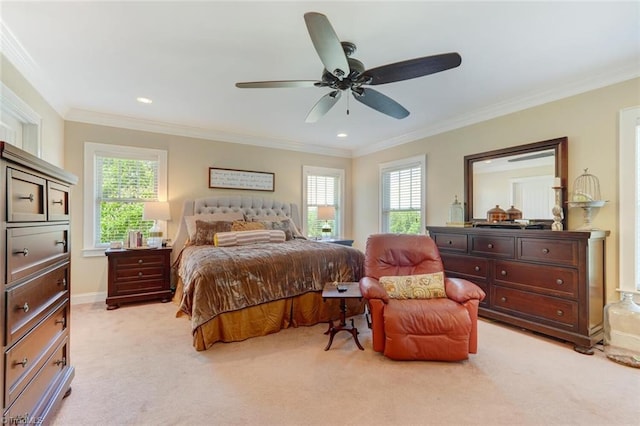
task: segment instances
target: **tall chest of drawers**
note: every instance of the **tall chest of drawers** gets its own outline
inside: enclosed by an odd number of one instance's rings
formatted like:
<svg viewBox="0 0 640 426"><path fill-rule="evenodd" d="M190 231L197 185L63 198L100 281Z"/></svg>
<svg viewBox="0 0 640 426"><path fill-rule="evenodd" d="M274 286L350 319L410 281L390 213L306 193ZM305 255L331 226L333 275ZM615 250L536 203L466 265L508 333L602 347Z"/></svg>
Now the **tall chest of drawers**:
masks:
<svg viewBox="0 0 640 426"><path fill-rule="evenodd" d="M1 302L2 334L4 356L0 375L2 386L3 421L10 424L48 422L63 398L70 392L74 369L70 362L69 332L70 312L70 187L78 182L75 176L11 145L0 141L0 199L2 203L0 214L2 241L0 248L0 274L4 287L0 293Z"/></svg>
<svg viewBox="0 0 640 426"><path fill-rule="evenodd" d="M426 227L440 251L445 270L448 276L468 279L483 288L487 296L480 306L479 315L574 343L574 348L581 353L593 353L591 348L603 338L603 313L605 292L604 281L604 264L606 231L561 231L439 227Z"/></svg>

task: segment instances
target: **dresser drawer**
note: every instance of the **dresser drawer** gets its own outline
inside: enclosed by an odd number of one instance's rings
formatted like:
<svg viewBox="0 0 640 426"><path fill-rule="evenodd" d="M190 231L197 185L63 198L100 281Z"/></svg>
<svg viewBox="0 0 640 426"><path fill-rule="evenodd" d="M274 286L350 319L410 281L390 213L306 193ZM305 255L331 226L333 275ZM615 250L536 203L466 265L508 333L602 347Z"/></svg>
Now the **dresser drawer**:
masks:
<svg viewBox="0 0 640 426"><path fill-rule="evenodd" d="M58 225L54 226L43 226L16 228L7 228L7 285L16 280L27 276L47 266L51 265L68 257L68 237L69 229L68 225Z"/></svg>
<svg viewBox="0 0 640 426"><path fill-rule="evenodd" d="M55 346L55 342L62 336L66 334L68 319L68 303L65 302L49 316L5 353L5 406L9 405L25 387L43 365Z"/></svg>
<svg viewBox="0 0 640 426"><path fill-rule="evenodd" d="M559 326L566 329L576 329L578 316L578 302L538 294L495 285L492 286L491 305L493 309L515 315L522 318L528 317L535 321L545 322L550 325Z"/></svg>
<svg viewBox="0 0 640 426"><path fill-rule="evenodd" d="M513 258L515 254L515 238L511 237L494 236L472 235L471 237L471 248L470 253L493 257L506 257Z"/></svg>
<svg viewBox="0 0 640 426"><path fill-rule="evenodd" d="M69 220L69 201L70 187L49 181L47 184L47 212L49 221L64 221Z"/></svg>
<svg viewBox="0 0 640 426"><path fill-rule="evenodd" d="M435 242L438 248L442 250L457 251L466 253L467 249L467 236L458 234L437 233L437 234L432 235L432 238Z"/></svg>
<svg viewBox="0 0 640 426"><path fill-rule="evenodd" d="M53 305L64 297L68 297L69 269L69 263L66 264L46 273L39 275L25 283L13 287L6 292L6 346L11 345L32 328Z"/></svg>
<svg viewBox="0 0 640 426"><path fill-rule="evenodd" d="M451 254L441 254L441 256L445 270L470 277L482 279L487 279L489 270L489 259L467 256L463 256Z"/></svg>
<svg viewBox="0 0 640 426"><path fill-rule="evenodd" d="M512 287L527 287L526 290L562 297L578 298L578 271L575 269L541 265L535 265L517 262L501 261L496 261L494 271L494 281L500 285Z"/></svg>
<svg viewBox="0 0 640 426"><path fill-rule="evenodd" d="M45 190L46 186L46 179L11 168L7 168L7 222L32 221L42 221L46 220Z"/></svg>
<svg viewBox="0 0 640 426"><path fill-rule="evenodd" d="M579 255L578 250L579 246L577 241L557 239L553 240L529 238L518 238L518 258L524 260L573 266L577 266Z"/></svg>
<svg viewBox="0 0 640 426"><path fill-rule="evenodd" d="M49 355L43 361L42 366L35 376L19 395L14 395L13 404L6 412L4 417L10 424L12 420L17 424L26 424L25 419L30 419L32 424L36 424L36 420L42 413L45 408L42 404L47 402L50 398L55 398L57 393L62 393L65 389L61 387L67 379L69 382L73 375L72 367L68 367L69 360L68 335L61 335L57 341L50 348ZM18 421L23 418L22 422Z"/></svg>

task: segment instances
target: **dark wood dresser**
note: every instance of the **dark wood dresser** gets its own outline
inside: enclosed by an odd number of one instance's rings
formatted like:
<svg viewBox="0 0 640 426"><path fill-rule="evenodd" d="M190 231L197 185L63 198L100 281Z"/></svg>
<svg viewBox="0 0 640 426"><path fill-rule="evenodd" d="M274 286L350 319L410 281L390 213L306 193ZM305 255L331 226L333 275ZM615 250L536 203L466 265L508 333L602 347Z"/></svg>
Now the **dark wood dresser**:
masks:
<svg viewBox="0 0 640 426"><path fill-rule="evenodd" d="M139 302L159 299L163 302L171 301L172 295L170 280L171 263L170 258L172 249L168 247L153 249L131 250L123 249L108 249L105 253L108 258L108 292L106 303L109 310L118 308L121 303Z"/></svg>
<svg viewBox="0 0 640 426"><path fill-rule="evenodd" d="M74 370L70 362L69 332L70 318L70 187L77 183L77 177L11 145L0 142L1 209L0 218L2 236L0 268L4 289L0 292L4 358L1 372L2 386L3 421L9 424L48 423L63 397L70 393Z"/></svg>
<svg viewBox="0 0 640 426"><path fill-rule="evenodd" d="M427 230L439 248L446 273L449 277L461 277L476 283L488 294L481 304L479 314L483 317L497 320L573 343L576 350L583 353L593 354L592 346L603 338L603 313L605 293L604 280L604 264L606 231L561 231L476 228L434 227L428 226Z"/></svg>

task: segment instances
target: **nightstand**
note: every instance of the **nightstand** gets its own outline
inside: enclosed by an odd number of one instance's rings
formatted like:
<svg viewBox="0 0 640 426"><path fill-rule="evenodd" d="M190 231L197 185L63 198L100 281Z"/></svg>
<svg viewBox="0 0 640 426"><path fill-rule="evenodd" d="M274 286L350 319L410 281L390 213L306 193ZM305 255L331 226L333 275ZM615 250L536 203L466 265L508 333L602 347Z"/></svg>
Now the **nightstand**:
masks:
<svg viewBox="0 0 640 426"><path fill-rule="evenodd" d="M108 310L117 309L121 303L138 302L152 300L170 301L172 297L170 285L170 257L172 249L168 247L164 248L131 250L123 249L109 249L104 253L108 258L108 291L106 302Z"/></svg>
<svg viewBox="0 0 640 426"><path fill-rule="evenodd" d="M354 240L349 239L345 239L337 237L335 238L328 238L319 240L317 240L321 242L325 242L337 244L348 246L352 246L354 241Z"/></svg>

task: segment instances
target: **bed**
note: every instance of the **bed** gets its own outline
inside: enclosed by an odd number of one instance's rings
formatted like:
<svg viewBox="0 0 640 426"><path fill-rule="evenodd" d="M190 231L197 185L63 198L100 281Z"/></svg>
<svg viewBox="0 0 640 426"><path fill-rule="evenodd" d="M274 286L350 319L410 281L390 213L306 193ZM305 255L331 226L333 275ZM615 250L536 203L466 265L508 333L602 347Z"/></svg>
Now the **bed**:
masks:
<svg viewBox="0 0 640 426"><path fill-rule="evenodd" d="M177 316L186 316L190 319L195 350L206 350L217 342L233 342L277 332L284 328L313 325L339 318L339 304L337 300L323 300L321 294L325 282L358 281L362 275L364 256L362 252L352 247L306 239L299 234L300 223L297 205L264 198L240 196L202 198L185 202L173 248L173 279L176 290L174 300L178 305ZM364 312L364 302L348 298L347 316ZM225 242L235 238L245 238L253 233L262 237L269 234L269 238L249 243ZM245 230L244 227L263 226L269 230Z"/></svg>

